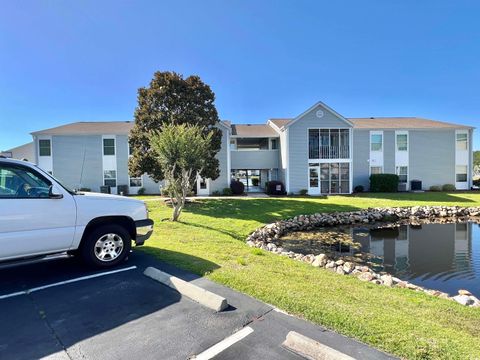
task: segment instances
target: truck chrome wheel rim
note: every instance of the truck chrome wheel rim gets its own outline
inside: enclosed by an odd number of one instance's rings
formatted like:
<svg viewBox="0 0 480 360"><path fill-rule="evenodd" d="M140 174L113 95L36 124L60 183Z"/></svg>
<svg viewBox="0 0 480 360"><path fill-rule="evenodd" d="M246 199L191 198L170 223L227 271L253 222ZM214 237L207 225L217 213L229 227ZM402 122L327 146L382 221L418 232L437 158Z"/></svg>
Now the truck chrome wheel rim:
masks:
<svg viewBox="0 0 480 360"><path fill-rule="evenodd" d="M106 262L115 260L122 252L124 247L122 238L118 235L113 233L109 233L104 235L98 239L95 245L95 249L94 250L96 258L101 261Z"/></svg>

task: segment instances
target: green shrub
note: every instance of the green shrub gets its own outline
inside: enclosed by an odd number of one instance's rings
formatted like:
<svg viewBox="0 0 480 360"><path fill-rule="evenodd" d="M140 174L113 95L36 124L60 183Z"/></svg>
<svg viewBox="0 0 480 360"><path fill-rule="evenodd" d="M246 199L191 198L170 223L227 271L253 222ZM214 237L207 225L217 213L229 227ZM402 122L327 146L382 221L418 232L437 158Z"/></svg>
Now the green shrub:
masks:
<svg viewBox="0 0 480 360"><path fill-rule="evenodd" d="M442 191L455 191L456 189L455 185L451 184L446 184L442 186Z"/></svg>
<svg viewBox="0 0 480 360"><path fill-rule="evenodd" d="M443 189L439 186L435 185L434 186L430 186L429 190L434 192L438 192L442 190Z"/></svg>
<svg viewBox="0 0 480 360"><path fill-rule="evenodd" d="M226 196L231 196L233 193L231 189L232 188L224 188L222 192L223 195Z"/></svg>
<svg viewBox="0 0 480 360"><path fill-rule="evenodd" d="M480 186L480 179L474 179L472 182L473 185L476 186Z"/></svg>
<svg viewBox="0 0 480 360"><path fill-rule="evenodd" d="M216 190L214 191L213 191L211 195L214 196L221 196L222 193L220 191Z"/></svg>
<svg viewBox="0 0 480 360"><path fill-rule="evenodd" d="M146 191L147 190L143 187L140 187L137 191L137 195L144 195Z"/></svg>
<svg viewBox="0 0 480 360"><path fill-rule="evenodd" d="M273 180L266 183L266 193L270 195L286 195L285 187L283 183L280 181Z"/></svg>
<svg viewBox="0 0 480 360"><path fill-rule="evenodd" d="M358 185L354 187L354 192L359 193L363 192L364 190L364 186L360 185Z"/></svg>
<svg viewBox="0 0 480 360"><path fill-rule="evenodd" d="M230 188L233 194L236 195L242 195L244 192L245 187L243 183L241 181L233 180L232 179L230 186Z"/></svg>
<svg viewBox="0 0 480 360"><path fill-rule="evenodd" d="M306 189L302 189L300 190L299 191L299 195L304 196L308 194L308 190Z"/></svg>
<svg viewBox="0 0 480 360"><path fill-rule="evenodd" d="M395 174L372 174L370 177L370 191L375 192L397 192L398 190L399 177Z"/></svg>

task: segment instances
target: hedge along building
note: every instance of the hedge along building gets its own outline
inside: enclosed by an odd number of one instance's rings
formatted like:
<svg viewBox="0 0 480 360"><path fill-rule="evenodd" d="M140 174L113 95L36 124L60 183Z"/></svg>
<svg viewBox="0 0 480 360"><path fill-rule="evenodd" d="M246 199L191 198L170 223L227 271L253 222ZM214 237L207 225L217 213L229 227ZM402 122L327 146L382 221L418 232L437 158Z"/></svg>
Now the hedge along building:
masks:
<svg viewBox="0 0 480 360"><path fill-rule="evenodd" d="M381 173L395 173L399 175L401 189L409 190L411 180L420 180L424 190L434 185L454 184L458 190L471 188L473 127L413 117L345 118L322 102L318 102L295 118L268 120L266 124L233 124L224 120L217 125L223 132L221 148L217 155L220 165L220 176L216 179L199 179L197 183L197 195L208 195L229 186L231 178L236 178L245 183L246 191L262 191L267 180L279 180L285 183L287 192L294 194L305 188L310 195L351 193L356 185L361 185L368 191L370 174ZM34 159L37 164L74 188L86 187L98 192L101 185L109 185L115 193L117 185L128 185L131 193L136 193L141 186L149 193L159 193L161 184L156 183L146 174L139 178L128 176L128 134L134 122L119 122L78 122L32 133L34 144Z"/></svg>

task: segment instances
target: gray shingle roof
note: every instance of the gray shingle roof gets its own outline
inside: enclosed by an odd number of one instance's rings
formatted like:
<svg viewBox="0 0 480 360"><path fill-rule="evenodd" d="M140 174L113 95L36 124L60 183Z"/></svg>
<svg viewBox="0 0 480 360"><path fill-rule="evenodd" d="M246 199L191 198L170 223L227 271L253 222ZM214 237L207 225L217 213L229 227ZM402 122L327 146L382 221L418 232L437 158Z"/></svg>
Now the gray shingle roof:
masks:
<svg viewBox="0 0 480 360"><path fill-rule="evenodd" d="M77 122L64 125L30 133L33 135L39 135L43 134L54 135L79 135L102 134L123 135L129 133L134 124L134 121L114 121L110 122Z"/></svg>
<svg viewBox="0 0 480 360"><path fill-rule="evenodd" d="M457 129L462 128L467 129L472 127L462 125L415 117L374 117L370 118L347 118L354 124L354 128L363 129L419 129Z"/></svg>
<svg viewBox="0 0 480 360"><path fill-rule="evenodd" d="M279 135L271 126L264 124L232 124L231 127L233 136L246 137L278 137Z"/></svg>

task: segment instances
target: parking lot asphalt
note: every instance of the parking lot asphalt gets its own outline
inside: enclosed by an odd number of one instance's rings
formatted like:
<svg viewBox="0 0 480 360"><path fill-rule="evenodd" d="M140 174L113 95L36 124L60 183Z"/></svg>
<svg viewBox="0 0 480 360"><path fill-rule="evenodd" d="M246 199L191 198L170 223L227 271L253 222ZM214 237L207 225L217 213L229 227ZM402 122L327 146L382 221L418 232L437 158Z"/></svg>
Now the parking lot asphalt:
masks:
<svg viewBox="0 0 480 360"><path fill-rule="evenodd" d="M279 312L271 306L225 287L163 263L142 252L134 251L127 262L111 270L91 271L74 259L65 259L26 265L0 270L0 359L36 359L40 358L61 359L188 359L205 351L246 326L252 327L253 332L216 355L215 359L301 359L281 346L288 331L296 331L359 359L389 359L388 355L355 341L307 322ZM143 275L143 270L149 266L153 266L225 297L231 306L225 311L217 313L181 295L177 292Z"/></svg>

